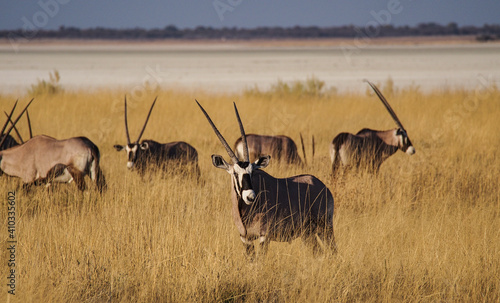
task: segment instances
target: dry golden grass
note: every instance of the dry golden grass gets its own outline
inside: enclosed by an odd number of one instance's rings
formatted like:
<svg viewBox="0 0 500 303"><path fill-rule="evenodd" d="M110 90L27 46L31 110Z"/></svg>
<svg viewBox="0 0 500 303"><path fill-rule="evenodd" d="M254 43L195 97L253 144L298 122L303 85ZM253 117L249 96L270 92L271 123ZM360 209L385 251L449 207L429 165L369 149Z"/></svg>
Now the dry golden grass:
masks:
<svg viewBox="0 0 500 303"><path fill-rule="evenodd" d="M125 168L125 155L114 150L111 145L125 142L122 101L125 91L65 91L58 95L37 98L30 111L35 134L47 134L58 138L85 135L99 146L109 190L101 197L93 187L82 194L73 185L58 185L50 192L41 187L25 194L19 187L19 180L3 176L0 180L1 204L1 299L13 302L210 302L214 301L241 302L350 302L354 301L493 302L500 300L500 132L498 120L500 113L500 91L493 86L477 91L447 90L421 93L414 87L385 93L406 127L418 153L411 157L399 152L384 163L378 176L352 175L332 182L329 177L328 144L341 131L355 132L362 128L388 129L395 126L376 97L365 94L346 94L300 98L296 96L212 95L201 92L159 91L159 100L143 137L165 142L183 139L199 150L202 177L206 182L198 184L192 178L179 176L166 178L156 175L143 179ZM272 242L267 257L251 264L247 261L230 213L229 176L211 166L211 153L226 154L194 102L195 97L203 104L230 143L239 136L231 102L236 100L247 132L289 135L299 143L299 131L306 137L309 164L306 168L270 166L265 170L278 177L301 173L312 173L327 183L334 194L336 210L335 229L339 251L337 255L314 258L300 240L288 244ZM15 296L7 295L7 193L17 189L17 287ZM129 122L132 140L137 136L154 95L130 101ZM2 95L0 99L2 109L9 108L17 96ZM312 164L310 139L314 134L316 142L316 155Z"/></svg>

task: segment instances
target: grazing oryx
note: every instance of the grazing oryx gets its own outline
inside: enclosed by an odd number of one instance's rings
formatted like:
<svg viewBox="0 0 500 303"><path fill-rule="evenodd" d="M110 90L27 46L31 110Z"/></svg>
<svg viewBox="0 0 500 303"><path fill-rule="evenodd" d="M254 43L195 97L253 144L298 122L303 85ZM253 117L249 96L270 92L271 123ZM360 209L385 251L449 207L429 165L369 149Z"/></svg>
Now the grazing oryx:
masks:
<svg viewBox="0 0 500 303"><path fill-rule="evenodd" d="M366 128L361 130L355 135L348 133L339 133L333 140L330 146L330 153L332 165L332 170L334 177L340 165L346 167L353 166L359 169L364 169L372 173L377 173L382 163L399 149L408 154L413 155L415 151L405 129L389 104L385 98L375 85L370 82L365 80L370 85L384 105L396 123L399 128L383 131L377 131Z"/></svg>
<svg viewBox="0 0 500 303"><path fill-rule="evenodd" d="M246 135L246 136L250 160L253 161L264 155L269 155L278 160L283 161L288 164L297 164L301 165L302 163L298 153L297 146L291 138L283 135L277 136L270 136L251 134ZM237 157L242 158L243 156L244 145L240 136L235 143L234 147Z"/></svg>
<svg viewBox="0 0 500 303"><path fill-rule="evenodd" d="M100 154L98 148L88 139L84 137L71 138L66 140L58 140L44 135L36 136L24 143L5 150L0 151L0 174L4 173L8 175L21 178L25 184L24 187L28 188L32 185L44 184L52 182L70 182L74 180L81 191L86 188L84 179L85 175L90 175L91 179L95 181L100 192L106 189L106 185L105 180L99 165ZM8 135L26 109L32 103L30 102L15 121L6 134Z"/></svg>
<svg viewBox="0 0 500 303"><path fill-rule="evenodd" d="M229 173L231 177L232 216L248 255L253 258L255 254L253 241L259 239L262 252L265 253L270 241L290 241L298 237L302 237L304 241L310 244L316 253L322 247L336 251L333 227L334 201L330 190L318 179L311 175L301 175L280 179L274 177L259 169L265 167L269 164L270 156L263 156L252 163L249 159L249 152L244 129L235 104L234 107L240 130L243 144L243 158L239 159L225 140L201 105L196 101L231 158L232 163L228 163L219 155L212 155L212 162L215 167L223 169Z"/></svg>
<svg viewBox="0 0 500 303"><path fill-rule="evenodd" d="M127 139L127 145L114 145L114 148L118 151L125 149L127 153L127 169L136 168L142 176L148 170L158 168L167 171L177 164L182 168L194 169L194 173L199 177L198 156L196 149L186 142L179 141L162 144L152 140L143 140L140 144L139 142L144 132L157 98L155 98L139 136L135 142L131 143L129 134L127 118L127 102L125 96L125 128Z"/></svg>

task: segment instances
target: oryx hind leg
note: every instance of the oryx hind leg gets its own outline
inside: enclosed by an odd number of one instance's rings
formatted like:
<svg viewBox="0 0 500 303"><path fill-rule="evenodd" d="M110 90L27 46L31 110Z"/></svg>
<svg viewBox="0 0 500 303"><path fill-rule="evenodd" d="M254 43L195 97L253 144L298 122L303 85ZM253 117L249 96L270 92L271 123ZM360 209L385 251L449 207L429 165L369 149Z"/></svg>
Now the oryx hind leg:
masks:
<svg viewBox="0 0 500 303"><path fill-rule="evenodd" d="M319 241L319 237L317 234L313 233L307 233L302 236L302 240L305 245L312 249L313 254L315 257L319 255L320 254L322 250L321 241Z"/></svg>
<svg viewBox="0 0 500 303"><path fill-rule="evenodd" d="M304 225L303 230L301 237L302 240L305 245L312 249L313 255L316 256L321 252L321 243L317 234L317 226L316 222L311 222L312 220L310 221Z"/></svg>
<svg viewBox="0 0 500 303"><path fill-rule="evenodd" d="M337 250L334 236L333 227L331 220L329 220L330 224L325 225L324 221L320 219L320 222L316 222L319 224L312 223L308 229L303 236L303 240L308 246L312 248L313 254L315 257L321 254L330 253L334 254Z"/></svg>
<svg viewBox="0 0 500 303"><path fill-rule="evenodd" d="M76 183L77 187L80 191L84 191L86 188L85 179L84 181L85 174L73 166L69 165L68 167L67 165L67 170L69 173L73 181Z"/></svg>
<svg viewBox="0 0 500 303"><path fill-rule="evenodd" d="M327 253L328 252L333 254L337 253L337 248L335 240L334 231L332 226L324 227L321 231L316 234L317 240L317 241L323 252Z"/></svg>
<svg viewBox="0 0 500 303"><path fill-rule="evenodd" d="M50 180L48 181L63 183L70 183L74 180L71 174L68 169L68 166L62 164L58 164L52 168L48 175L48 178L50 175Z"/></svg>
<svg viewBox="0 0 500 303"><path fill-rule="evenodd" d="M100 193L103 193L107 188L107 184L103 173L99 165L98 160L94 159L91 164L90 170L89 174L91 179L96 185Z"/></svg>

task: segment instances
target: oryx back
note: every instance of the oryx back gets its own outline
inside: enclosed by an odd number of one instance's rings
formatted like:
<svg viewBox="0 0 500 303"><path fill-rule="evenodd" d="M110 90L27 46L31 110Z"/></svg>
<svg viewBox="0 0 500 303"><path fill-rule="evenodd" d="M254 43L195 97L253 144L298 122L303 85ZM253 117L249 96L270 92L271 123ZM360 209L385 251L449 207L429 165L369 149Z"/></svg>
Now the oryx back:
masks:
<svg viewBox="0 0 500 303"><path fill-rule="evenodd" d="M197 167L198 155L196 149L186 142L179 141L161 144L153 140L142 140L141 145L147 143L148 148L141 151L141 153L138 157L136 164L138 169L142 171L146 170L148 166L154 166L168 172L174 168L180 168L183 166L192 165Z"/></svg>
<svg viewBox="0 0 500 303"><path fill-rule="evenodd" d="M291 138L283 135L275 136L269 136L252 134L248 134L247 137L248 150L250 158L250 161L254 161L260 157L266 155L271 155L275 160L282 161L288 164L301 164L302 162L299 156L297 146ZM243 157L243 145L240 137L235 143L234 149L238 157Z"/></svg>

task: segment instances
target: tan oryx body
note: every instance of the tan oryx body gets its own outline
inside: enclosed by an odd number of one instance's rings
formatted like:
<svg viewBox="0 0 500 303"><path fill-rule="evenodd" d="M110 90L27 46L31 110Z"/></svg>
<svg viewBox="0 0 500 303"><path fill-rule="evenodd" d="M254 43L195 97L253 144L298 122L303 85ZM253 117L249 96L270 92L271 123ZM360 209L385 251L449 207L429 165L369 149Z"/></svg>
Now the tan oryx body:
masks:
<svg viewBox="0 0 500 303"><path fill-rule="evenodd" d="M195 148L185 142L181 141L166 143L160 143L153 140L143 140L139 143L147 124L153 108L156 102L156 97L151 107L144 125L136 141L131 144L128 127L127 116L127 103L125 97L125 126L127 141L127 145L113 145L117 151L125 150L127 153L127 169L135 169L143 176L147 170L151 170L160 169L164 171L168 171L175 167L182 169L188 169L193 171L193 173L199 176L198 159L198 154Z"/></svg>
<svg viewBox="0 0 500 303"><path fill-rule="evenodd" d="M366 128L359 131L356 135L349 133L340 133L333 139L330 145L330 154L332 165L332 172L334 176L340 167L349 168L354 168L367 171L373 173L377 173L382 163L399 149L412 156L415 152L415 148L412 145L406 131L387 101L375 85L367 81L376 93L391 115L399 128L383 131L379 131Z"/></svg>
<svg viewBox="0 0 500 303"><path fill-rule="evenodd" d="M21 178L27 188L32 185L45 184L50 184L50 182L70 182L74 180L80 190L84 190L86 188L84 179L85 175L90 175L91 179L95 182L100 192L106 189L106 183L99 165L100 157L98 147L88 139L84 137L80 137L63 140L58 140L44 135L32 137L31 124L27 114L31 140L4 150L0 151L0 174L4 174ZM33 100L33 98L13 123L0 142L1 147L10 133ZM16 105L8 116L7 121L10 121ZM2 134L5 127L2 130Z"/></svg>
<svg viewBox="0 0 500 303"><path fill-rule="evenodd" d="M229 146L215 126L206 112L198 103L215 132L231 158L232 163L228 163L219 155L212 155L213 166L226 170L231 175L231 195L233 220L239 232L240 237L246 248L247 253L251 256L255 254L253 242L258 238L264 253L270 241L290 241L298 237L302 237L304 241L311 244L315 252L322 246L336 252L333 228L334 202L331 192L320 180L311 175L302 175L286 178L276 178L261 170L269 164L270 156L263 156L253 162L249 162L249 154L246 143L246 138L240 118L235 105L235 110L239 125L243 143L243 156L240 160Z"/></svg>
<svg viewBox="0 0 500 303"><path fill-rule="evenodd" d="M3 173L21 178L24 183L29 184L57 182L70 182L74 180L80 190L86 189L84 178L88 174L92 180L95 181L98 188L101 193L106 187L105 180L99 165L100 155L97 146L88 139L84 137L77 137L64 140L58 140L48 136L42 135L34 137L23 144L11 148L0 152L0 168Z"/></svg>
<svg viewBox="0 0 500 303"><path fill-rule="evenodd" d="M288 164L302 164L295 142L289 137L283 135L275 136L258 135L254 134L248 134L246 136L250 161L254 161L264 155L269 155L278 161L282 161ZM239 158L243 158L243 144L241 136L235 143L234 148L236 154Z"/></svg>

